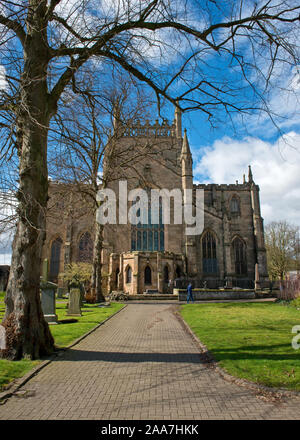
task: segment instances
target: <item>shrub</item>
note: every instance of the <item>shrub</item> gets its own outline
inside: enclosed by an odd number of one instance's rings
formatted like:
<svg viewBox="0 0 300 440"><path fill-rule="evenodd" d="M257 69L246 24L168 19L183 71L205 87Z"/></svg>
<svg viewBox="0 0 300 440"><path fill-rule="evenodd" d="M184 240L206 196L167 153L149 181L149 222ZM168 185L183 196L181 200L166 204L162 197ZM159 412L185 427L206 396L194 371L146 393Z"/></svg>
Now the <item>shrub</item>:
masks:
<svg viewBox="0 0 300 440"><path fill-rule="evenodd" d="M293 300L300 296L300 278L299 274L296 278L289 280L281 281L281 285L280 292L277 297L282 300Z"/></svg>
<svg viewBox="0 0 300 440"><path fill-rule="evenodd" d="M85 294L85 298L86 302L90 304L94 304L96 303L96 299L95 295L94 295L90 292L89 292Z"/></svg>
<svg viewBox="0 0 300 440"><path fill-rule="evenodd" d="M88 290L90 285L90 281L92 273L92 265L88 263L79 262L81 263L72 263L67 265L64 272L59 275L59 278L68 284L69 287L82 287L86 293Z"/></svg>
<svg viewBox="0 0 300 440"><path fill-rule="evenodd" d="M300 296L290 302L290 306L291 304L292 306L300 309Z"/></svg>

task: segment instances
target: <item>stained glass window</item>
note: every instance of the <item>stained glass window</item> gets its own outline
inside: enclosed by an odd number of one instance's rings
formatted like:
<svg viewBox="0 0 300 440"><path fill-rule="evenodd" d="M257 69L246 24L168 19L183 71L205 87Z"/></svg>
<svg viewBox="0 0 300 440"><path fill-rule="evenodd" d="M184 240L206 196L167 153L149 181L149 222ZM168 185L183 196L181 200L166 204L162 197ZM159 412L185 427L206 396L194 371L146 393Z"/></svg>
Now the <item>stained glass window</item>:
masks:
<svg viewBox="0 0 300 440"><path fill-rule="evenodd" d="M85 232L81 237L79 243L78 256L78 260L81 262L90 262L92 261L93 251L93 244L90 233L89 232Z"/></svg>
<svg viewBox="0 0 300 440"><path fill-rule="evenodd" d="M150 198L149 196L148 215L148 223L139 223L136 225L132 225L131 232L131 251L164 251L164 229L162 213L162 204L160 199L159 212L159 224L153 223L151 217L151 211ZM139 209L137 212L137 216L139 216Z"/></svg>

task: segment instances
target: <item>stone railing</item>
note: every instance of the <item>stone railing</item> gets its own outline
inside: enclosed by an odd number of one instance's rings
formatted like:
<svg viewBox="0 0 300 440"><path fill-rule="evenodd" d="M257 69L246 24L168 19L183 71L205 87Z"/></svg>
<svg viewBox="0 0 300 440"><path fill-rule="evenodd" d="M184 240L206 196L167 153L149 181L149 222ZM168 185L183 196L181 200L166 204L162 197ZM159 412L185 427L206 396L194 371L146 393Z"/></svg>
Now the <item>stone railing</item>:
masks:
<svg viewBox="0 0 300 440"><path fill-rule="evenodd" d="M147 120L143 126L139 121L136 125L130 125L124 129L124 136L129 137L171 137L175 136L175 124L170 125L167 120L163 120L163 124L159 124L158 120L156 120L155 124L152 124Z"/></svg>

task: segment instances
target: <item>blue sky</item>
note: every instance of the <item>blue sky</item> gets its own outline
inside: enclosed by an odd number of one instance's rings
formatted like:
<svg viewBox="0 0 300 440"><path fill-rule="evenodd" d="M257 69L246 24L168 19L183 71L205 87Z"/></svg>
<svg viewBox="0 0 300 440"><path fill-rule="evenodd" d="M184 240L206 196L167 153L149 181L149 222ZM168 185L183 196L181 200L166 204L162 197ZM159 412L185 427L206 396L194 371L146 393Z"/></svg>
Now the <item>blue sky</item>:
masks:
<svg viewBox="0 0 300 440"><path fill-rule="evenodd" d="M277 90L272 99L281 110L281 117L276 119L277 127L266 117L245 117L243 124L237 122L234 128L224 114L223 124L212 130L201 114L193 113L184 116L184 125L188 130L189 139L194 161L194 180L205 183L233 183L237 180L242 183L243 174L248 172L248 165L252 166L255 181L260 187L260 194L262 209L262 215L267 223L271 221L286 220L300 226L300 120L299 116L300 86L300 77L292 70L286 83L292 83L293 87L289 92Z"/></svg>

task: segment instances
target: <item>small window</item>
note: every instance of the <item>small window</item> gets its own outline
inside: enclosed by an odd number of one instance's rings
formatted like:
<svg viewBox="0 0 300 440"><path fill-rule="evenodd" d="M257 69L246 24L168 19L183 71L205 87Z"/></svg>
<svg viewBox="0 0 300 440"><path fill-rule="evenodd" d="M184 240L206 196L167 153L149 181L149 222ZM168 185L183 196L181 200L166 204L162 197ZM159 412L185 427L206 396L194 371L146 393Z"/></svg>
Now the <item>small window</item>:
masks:
<svg viewBox="0 0 300 440"><path fill-rule="evenodd" d="M132 270L130 266L127 268L126 275L126 283L128 284L132 282Z"/></svg>
<svg viewBox="0 0 300 440"><path fill-rule="evenodd" d="M234 196L231 199L230 206L230 210L232 214L239 214L240 210L240 205L238 197Z"/></svg>

